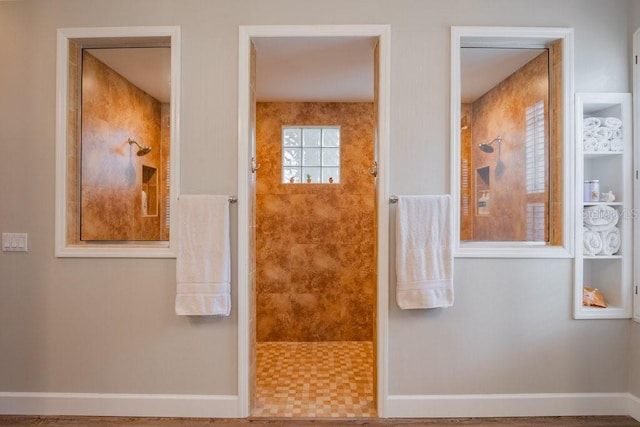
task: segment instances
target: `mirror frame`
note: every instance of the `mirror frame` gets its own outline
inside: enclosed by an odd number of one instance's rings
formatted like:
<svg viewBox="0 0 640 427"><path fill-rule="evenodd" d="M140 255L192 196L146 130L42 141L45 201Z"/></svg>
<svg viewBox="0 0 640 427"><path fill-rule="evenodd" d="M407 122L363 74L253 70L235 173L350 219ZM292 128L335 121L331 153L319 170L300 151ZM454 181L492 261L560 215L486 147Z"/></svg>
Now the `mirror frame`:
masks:
<svg viewBox="0 0 640 427"><path fill-rule="evenodd" d="M154 26L150 27L119 27L61 28L57 30L56 142L55 224L55 257L149 258L175 258L177 250L177 200L179 195L180 161L180 105L181 59L180 26ZM68 159L67 152L70 133L74 131L71 127L68 115L68 91L74 89L69 87L69 42L75 42L86 45L95 44L122 46L127 44L152 42L161 38L170 40L171 53L170 154L170 200L169 204L170 220L170 233L168 241L120 241L100 242L68 241L69 216L67 206L69 198L67 180L70 174L79 174L81 169ZM76 221L79 228L79 215Z"/></svg>
<svg viewBox="0 0 640 427"><path fill-rule="evenodd" d="M450 101L451 129L451 165L450 190L452 197L452 220L454 237L453 248L455 257L516 258L573 258L575 205L574 188L574 174L575 156L573 130L573 98L574 94L573 51L573 28L523 27L481 27L453 26L451 30L451 97ZM461 119L461 77L460 73L461 47L469 46L480 47L514 47L543 48L555 41L561 42L563 56L562 67L562 92L563 120L561 124L563 137L562 162L562 193L563 207L562 218L563 226L562 245L554 246L531 242L468 242L460 240L460 179L461 137L460 133Z"/></svg>

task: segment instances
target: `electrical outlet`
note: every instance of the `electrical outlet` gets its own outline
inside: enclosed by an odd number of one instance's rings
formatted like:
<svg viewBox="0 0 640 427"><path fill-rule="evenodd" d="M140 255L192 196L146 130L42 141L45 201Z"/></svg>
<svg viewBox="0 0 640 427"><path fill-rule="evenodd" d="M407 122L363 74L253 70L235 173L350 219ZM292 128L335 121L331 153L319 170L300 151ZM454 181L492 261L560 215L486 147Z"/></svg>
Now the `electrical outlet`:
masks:
<svg viewBox="0 0 640 427"><path fill-rule="evenodd" d="M8 251L27 252L28 248L28 233L2 233L2 251Z"/></svg>

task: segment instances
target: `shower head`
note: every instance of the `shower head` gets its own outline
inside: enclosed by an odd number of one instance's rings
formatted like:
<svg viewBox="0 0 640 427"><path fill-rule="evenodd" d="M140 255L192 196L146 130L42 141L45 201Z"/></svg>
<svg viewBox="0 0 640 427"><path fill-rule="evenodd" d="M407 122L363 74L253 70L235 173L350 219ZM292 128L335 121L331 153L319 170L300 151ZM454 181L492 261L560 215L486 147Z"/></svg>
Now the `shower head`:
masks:
<svg viewBox="0 0 640 427"><path fill-rule="evenodd" d="M130 138L129 138L127 142L131 145L133 144L137 145L139 149L138 150L136 154L139 156L143 156L149 153L152 149L150 146L145 146L143 147L138 143Z"/></svg>
<svg viewBox="0 0 640 427"><path fill-rule="evenodd" d="M497 142L499 146L502 140L501 136L498 136L491 141L487 143L481 143L477 145L480 149L480 150L486 153L490 153L494 152L494 147L491 145L495 142Z"/></svg>
<svg viewBox="0 0 640 427"><path fill-rule="evenodd" d="M480 150L486 153L492 153L494 150L494 148L490 145L486 143L480 143L479 146Z"/></svg>

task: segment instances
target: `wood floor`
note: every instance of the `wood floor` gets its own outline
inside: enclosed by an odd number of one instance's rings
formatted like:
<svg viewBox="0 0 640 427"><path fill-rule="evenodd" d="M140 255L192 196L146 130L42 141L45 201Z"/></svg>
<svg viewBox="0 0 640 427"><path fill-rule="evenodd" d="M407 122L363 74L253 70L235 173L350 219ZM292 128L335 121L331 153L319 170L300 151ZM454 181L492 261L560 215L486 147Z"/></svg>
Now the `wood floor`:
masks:
<svg viewBox="0 0 640 427"><path fill-rule="evenodd" d="M207 426L220 427L234 427L238 426L253 427L284 427L288 426L305 427L346 427L350 426L383 427L399 426L414 427L425 426L429 427L440 426L492 427L499 426L538 427L544 426L559 427L639 427L640 423L629 417L612 416L598 417L541 417L519 418L466 418L444 419L309 419L297 418L279 419L259 418L237 419L208 419L174 418L83 417L39 417L17 416L0 416L0 426L34 426L57 427L141 427L203 427Z"/></svg>

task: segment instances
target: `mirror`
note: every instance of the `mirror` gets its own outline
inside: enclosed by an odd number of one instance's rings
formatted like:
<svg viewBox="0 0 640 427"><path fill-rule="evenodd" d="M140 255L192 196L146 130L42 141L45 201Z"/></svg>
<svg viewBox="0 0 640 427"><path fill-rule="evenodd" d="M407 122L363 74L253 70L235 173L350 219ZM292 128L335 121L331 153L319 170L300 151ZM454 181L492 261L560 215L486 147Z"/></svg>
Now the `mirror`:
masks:
<svg viewBox="0 0 640 427"><path fill-rule="evenodd" d="M571 30L488 27L454 27L452 34L452 191L455 201L455 227L458 254L510 256L521 254L546 257L540 248L559 249L566 253L571 240L568 236L573 228L569 226L572 209L567 209L571 187L570 166L571 153L566 150L571 140L563 131L571 128L567 122L570 118L570 75L567 37Z"/></svg>
<svg viewBox="0 0 640 427"><path fill-rule="evenodd" d="M177 129L179 81L179 29L175 27L126 27L112 28L61 29L58 33L58 116L56 211L56 255L61 256L175 257L175 245L171 230L176 217L171 215L177 196L179 171L177 157L179 143Z"/></svg>

